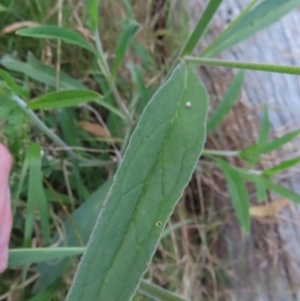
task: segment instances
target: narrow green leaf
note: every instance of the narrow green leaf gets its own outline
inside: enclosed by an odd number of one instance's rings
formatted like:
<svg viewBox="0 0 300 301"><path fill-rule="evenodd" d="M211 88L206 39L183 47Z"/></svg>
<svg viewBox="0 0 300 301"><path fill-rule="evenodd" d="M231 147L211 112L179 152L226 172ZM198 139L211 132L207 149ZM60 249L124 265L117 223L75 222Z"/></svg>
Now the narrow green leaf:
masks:
<svg viewBox="0 0 300 301"><path fill-rule="evenodd" d="M281 137L277 138L270 142L259 148L259 153L262 154L268 153L276 150L282 146L290 142L300 135L300 130L297 130L290 132Z"/></svg>
<svg viewBox="0 0 300 301"><path fill-rule="evenodd" d="M133 81L137 86L141 101L141 108L143 109L146 105L148 102L148 93L144 79L143 75L143 71L141 67L139 65L129 64L128 67L129 71L130 70L133 80Z"/></svg>
<svg viewBox="0 0 300 301"><path fill-rule="evenodd" d="M226 35L237 25L248 13L257 3L260 0L251 0L248 4L243 10L228 26L225 30L223 30L219 36L213 40L213 42L199 55L202 57L208 57L213 56L208 53L223 39L223 37Z"/></svg>
<svg viewBox="0 0 300 301"><path fill-rule="evenodd" d="M261 181L265 187L265 188L278 194L279 195L283 196L285 198L293 201L296 203L300 203L300 194L295 193L295 192L280 185L272 182L264 177L260 176L251 175L244 173L240 173L244 178L252 182L256 183L257 181Z"/></svg>
<svg viewBox="0 0 300 301"><path fill-rule="evenodd" d="M193 51L202 37L206 31L215 13L222 2L222 0L210 0L196 26L187 40L180 55L180 56L185 55L190 55Z"/></svg>
<svg viewBox="0 0 300 301"><path fill-rule="evenodd" d="M98 99L103 97L96 92L88 90L68 90L66 91L57 91L48 93L34 99L29 102L28 108L33 109L47 109L60 108L76 106L83 103L97 100Z"/></svg>
<svg viewBox="0 0 300 301"><path fill-rule="evenodd" d="M249 202L249 197L247 189L245 184L239 172L231 167L228 163L218 158L214 158L214 159L222 170L226 179L227 183L228 190L230 194L232 202L234 208L239 221L244 229L248 233L250 230L250 225Z"/></svg>
<svg viewBox="0 0 300 301"><path fill-rule="evenodd" d="M133 20L130 20L124 19L122 23L123 23L123 29L121 33L117 44L117 48L115 52L115 57L112 69L112 74L113 78L115 76L120 65L123 59L125 54L129 47L131 41L134 36L140 27L139 23Z"/></svg>
<svg viewBox="0 0 300 301"><path fill-rule="evenodd" d="M205 129L207 110L207 94L198 77L186 64L181 63L170 78L155 95L146 108L131 138L127 151L114 179L113 185L101 211L84 256L79 267L67 299L72 301L87 300L91 301L102 300L109 300L120 301L129 300L134 293L151 259L168 218L189 180L202 150L205 138Z"/></svg>
<svg viewBox="0 0 300 301"><path fill-rule="evenodd" d="M85 247L67 247L63 248L31 248L9 249L9 261L8 266L10 267L17 266L21 266L36 263L56 260L71 256L80 255L85 251Z"/></svg>
<svg viewBox="0 0 300 301"><path fill-rule="evenodd" d="M270 25L276 22L281 18L296 8L300 5L300 0L265 0L256 6L241 19L237 22L219 39L214 43L207 48L201 55L207 57L212 57L217 55L221 52L232 47L238 43L252 36L256 33L260 31Z"/></svg>
<svg viewBox="0 0 300 301"><path fill-rule="evenodd" d="M39 77L42 73L53 78L53 83L52 87L56 88L57 71L54 67L44 64L37 59L31 52L28 52L27 57L27 63L37 72L39 72ZM59 75L60 79L60 88L65 90L70 89L87 89L87 87L80 82L80 81L73 78L66 73L62 71L61 70Z"/></svg>
<svg viewBox="0 0 300 301"><path fill-rule="evenodd" d="M266 187L265 186L264 182L258 177L257 176L257 181L255 181L256 190L257 196L257 200L259 201L263 201L267 199Z"/></svg>
<svg viewBox="0 0 300 301"><path fill-rule="evenodd" d="M92 19L93 24L92 25L92 29L95 30L98 28L99 17L99 1L101 0L86 0L86 4L88 8L89 13Z"/></svg>
<svg viewBox="0 0 300 301"><path fill-rule="evenodd" d="M296 203L300 203L300 195L291 190L284 187L278 184L273 183L270 181L266 179L263 180L266 187L268 189L286 198L295 202Z"/></svg>
<svg viewBox="0 0 300 301"><path fill-rule="evenodd" d="M10 75L10 74L5 71L1 69L0 70L0 75L6 83L9 88L15 93L19 95L22 95L24 91L23 91L22 87L15 83L15 82L11 76Z"/></svg>
<svg viewBox="0 0 300 301"><path fill-rule="evenodd" d="M186 56L185 61L194 65L198 66L199 65L204 65L224 67L235 68L239 69L254 70L270 72L289 74L296 75L300 75L300 67L298 66L279 65L275 64L254 63L248 62L227 61L223 60L196 57Z"/></svg>
<svg viewBox="0 0 300 301"><path fill-rule="evenodd" d="M79 208L74 211L69 219L65 221L63 228L64 228L65 237L62 242L60 238L60 234L54 235L53 244L55 244L60 241L58 247L72 246L73 247L86 246L87 243L103 203L106 198L111 186L111 181L108 181L97 189ZM66 258L52 264L44 263L37 265L36 270L40 275L35 284L34 289L35 293L41 292L54 282L59 277L63 274L70 265L70 258Z"/></svg>
<svg viewBox="0 0 300 301"><path fill-rule="evenodd" d="M39 207L41 226L42 231L46 244L50 242L49 210L45 194L42 181L41 164L41 149L39 145L33 142L29 147L26 154L26 165L24 165L24 173L25 173L28 165L29 171L29 178L27 200L27 208L25 222L24 247L29 247L31 244L31 238L33 230L33 224L35 217L35 208L37 204Z"/></svg>
<svg viewBox="0 0 300 301"><path fill-rule="evenodd" d="M0 5L0 12L7 12L8 10L8 8L1 4Z"/></svg>
<svg viewBox="0 0 300 301"><path fill-rule="evenodd" d="M188 301L188 300L181 297L180 296L160 287L148 281L144 280L142 280L139 287L139 291L144 295L156 301Z"/></svg>
<svg viewBox="0 0 300 301"><path fill-rule="evenodd" d="M256 162L258 162L259 158L262 153L261 150L269 143L268 140L270 128L270 124L268 116L268 112L266 107L264 107L263 117L262 119L262 123L259 135L258 142L243 150L240 153L241 158L249 162L252 167Z"/></svg>
<svg viewBox="0 0 300 301"><path fill-rule="evenodd" d="M266 169L263 171L263 175L270 177L281 171L285 170L294 166L300 163L300 157L298 157L288 160L285 161L271 168Z"/></svg>
<svg viewBox="0 0 300 301"><path fill-rule="evenodd" d="M209 120L207 126L207 131L209 132L216 128L225 118L228 114L233 106L236 102L241 91L242 86L244 77L244 75L243 71L239 71L235 76L232 81L230 85L224 95L221 102Z"/></svg>
<svg viewBox="0 0 300 301"><path fill-rule="evenodd" d="M27 58L27 63L22 62L15 59L8 55L4 55L1 59L1 65L2 65L9 70L21 73L37 81L45 84L51 87L56 87L56 71L55 69L40 62L30 53L28 53ZM79 82L62 72L61 71L60 78L60 87L63 89L85 89L86 87Z"/></svg>
<svg viewBox="0 0 300 301"><path fill-rule="evenodd" d="M259 135L258 144L258 149L266 144L267 144L270 130L270 124L268 115L268 111L266 106L264 106L263 117L262 119L262 123Z"/></svg>
<svg viewBox="0 0 300 301"><path fill-rule="evenodd" d="M26 301L46 301L53 300L54 296L61 287L61 282L59 278L57 281L56 281L49 287L45 290L38 294Z"/></svg>
<svg viewBox="0 0 300 301"><path fill-rule="evenodd" d="M92 45L88 43L82 35L77 32L70 29L53 25L43 25L41 26L21 29L16 32L16 34L23 36L35 38L52 39L57 39L61 40L66 43L79 46L88 50L96 54L96 51Z"/></svg>

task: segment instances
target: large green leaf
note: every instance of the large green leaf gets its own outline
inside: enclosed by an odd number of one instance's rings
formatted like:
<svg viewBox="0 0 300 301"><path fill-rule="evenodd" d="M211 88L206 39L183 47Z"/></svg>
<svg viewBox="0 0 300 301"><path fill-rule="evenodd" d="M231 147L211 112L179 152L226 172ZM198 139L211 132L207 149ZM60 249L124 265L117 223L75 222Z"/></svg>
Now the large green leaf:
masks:
<svg viewBox="0 0 300 301"><path fill-rule="evenodd" d="M207 57L212 57L246 39L252 36L256 33L270 25L276 22L282 17L300 5L300 0L265 0L255 7L242 18L231 27L229 31L228 29L225 34L210 45L201 55Z"/></svg>
<svg viewBox="0 0 300 301"><path fill-rule="evenodd" d="M101 211L84 256L79 267L67 299L68 301L87 300L91 301L104 300L125 301L131 298L147 268L159 240L160 235L176 203L180 197L191 176L202 150L205 139L205 127L208 104L206 92L193 70L184 63L180 63L170 78L155 95L146 108L132 136L123 160L115 177L113 185Z"/></svg>
<svg viewBox="0 0 300 301"><path fill-rule="evenodd" d="M94 47L86 41L86 40L82 35L77 32L70 29L53 25L42 25L40 26L34 27L21 29L16 32L16 34L23 36L36 38L53 39L58 39L70 44L76 45L86 49L92 52L96 53Z"/></svg>
<svg viewBox="0 0 300 301"><path fill-rule="evenodd" d="M78 209L74 211L68 220L64 224L64 229L65 237L63 241L61 241L58 247L78 247L86 246L99 212L111 186L111 181L108 181L94 192ZM66 258L57 262L49 264L45 263L37 265L36 271L41 275L36 282L34 288L34 293L40 292L47 288L50 285L60 276L65 272L70 263L70 259ZM57 243L61 236L57 234L53 239L53 243Z"/></svg>

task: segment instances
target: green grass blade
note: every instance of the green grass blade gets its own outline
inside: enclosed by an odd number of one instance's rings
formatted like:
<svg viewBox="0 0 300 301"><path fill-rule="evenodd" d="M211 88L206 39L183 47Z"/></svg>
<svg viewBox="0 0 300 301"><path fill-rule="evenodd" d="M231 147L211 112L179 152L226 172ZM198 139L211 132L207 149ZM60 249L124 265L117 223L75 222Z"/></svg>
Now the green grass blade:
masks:
<svg viewBox="0 0 300 301"><path fill-rule="evenodd" d="M223 97L221 102L209 120L207 126L207 131L209 132L213 130L223 121L230 111L233 106L236 102L241 91L242 86L244 77L244 75L243 71L239 71L235 76L232 81L229 87L225 93Z"/></svg>
<svg viewBox="0 0 300 301"><path fill-rule="evenodd" d="M68 247L64 248L31 248L9 249L9 261L8 266L11 267L18 266L22 266L35 263L50 261L56 260L71 256L80 255L84 253L86 247Z"/></svg>
<svg viewBox="0 0 300 301"><path fill-rule="evenodd" d="M103 203L106 198L111 185L111 181L108 181L93 193L79 208L74 211L69 219L65 221L64 226L65 239L61 241L58 247L72 246L73 247L86 246L87 243ZM36 269L40 276L36 282L34 288L35 293L41 292L54 282L58 278L63 274L70 265L70 258L66 258L55 263L48 264L44 263L37 265ZM60 235L58 234L53 238L53 244L60 240Z"/></svg>
<svg viewBox="0 0 300 301"><path fill-rule="evenodd" d="M36 193L36 183L40 180L39 176L40 172L40 147L37 143L32 143L29 147L26 156L28 156L29 166L29 181L28 186L27 205L26 216L25 220L24 241L23 247L26 248L30 247L33 230L33 226L35 215L35 208L38 201L38 197Z"/></svg>
<svg viewBox="0 0 300 301"><path fill-rule="evenodd" d="M34 214L36 205L40 206L39 207L41 230L46 243L50 243L50 234L49 215L49 211L48 204L45 193L42 180L43 178L41 170L41 150L39 144L32 143L29 147L26 156L24 165L22 169L21 184L18 188L17 197L19 196L23 183L28 167L29 169L29 182L28 186L27 207L25 222L24 247L30 247L31 235L33 230Z"/></svg>
<svg viewBox="0 0 300 301"><path fill-rule="evenodd" d="M0 77L3 78L3 79L9 88L15 93L19 95L23 95L24 93L23 88L17 84L15 82L9 73L1 69L0 70Z"/></svg>
<svg viewBox="0 0 300 301"><path fill-rule="evenodd" d="M16 32L16 34L27 37L37 38L50 39L57 39L61 40L66 43L79 46L92 52L97 53L93 46L89 43L86 40L82 35L77 32L70 29L53 25L44 25L40 26L21 29Z"/></svg>
<svg viewBox="0 0 300 301"><path fill-rule="evenodd" d="M203 65L234 68L241 69L250 70L254 70L270 72L288 74L296 75L300 75L300 67L298 66L279 65L273 64L256 63L246 62L228 61L216 59L203 58L197 57L186 56L185 61L192 64L197 66L202 65Z"/></svg>
<svg viewBox="0 0 300 301"><path fill-rule="evenodd" d="M276 22L281 18L296 8L300 5L300 0L265 0L256 6L242 18L227 30L225 34L215 42L206 49L201 55L207 57L212 57L217 55L223 51L232 47L238 43L252 36L263 29Z"/></svg>
<svg viewBox="0 0 300 301"><path fill-rule="evenodd" d="M61 287L61 282L59 278L57 281L56 281L49 287L45 290L26 301L46 301L53 300L54 296Z"/></svg>
<svg viewBox="0 0 300 301"><path fill-rule="evenodd" d="M38 97L32 100L28 103L28 108L33 109L47 109L62 108L76 106L83 103L98 100L103 97L96 92L88 90L68 90L66 91L57 91L48 93Z"/></svg>
<svg viewBox="0 0 300 301"><path fill-rule="evenodd" d="M151 259L168 218L189 180L197 162L203 147L206 132L205 128L208 105L206 92L197 75L185 63L181 63L170 78L154 96L146 108L132 136L123 160L115 177L113 185L101 211L86 251L79 267L67 299L68 301L87 300L92 301L101 300L128 301L134 293Z"/></svg>
<svg viewBox="0 0 300 301"><path fill-rule="evenodd" d="M187 40L180 54L180 56L185 55L190 55L193 51L202 37L206 31L210 23L218 8L222 2L222 0L210 0L196 26Z"/></svg>
<svg viewBox="0 0 300 301"><path fill-rule="evenodd" d="M277 173L290 168L300 163L300 157L298 157L288 160L285 161L271 168L266 169L263 171L263 175L270 177L276 174Z"/></svg>
<svg viewBox="0 0 300 301"><path fill-rule="evenodd" d="M239 171L241 176L250 181L256 183L257 181L261 181L267 190L273 191L274 192L279 195L283 196L285 198L295 202L296 203L300 203L300 194L298 194L293 191L278 184L271 182L270 180L263 177L262 176L250 175L243 172Z"/></svg>
<svg viewBox="0 0 300 301"><path fill-rule="evenodd" d="M218 158L214 158L214 159L222 170L226 179L227 183L228 190L231 197L232 203L239 221L244 229L248 233L250 230L250 225L249 202L249 197L247 189L242 177L238 171L234 169L226 162Z"/></svg>
<svg viewBox="0 0 300 301"><path fill-rule="evenodd" d="M27 56L27 63L22 62L15 59L8 55L4 55L1 59L1 65L2 65L9 70L21 73L39 82L55 88L56 86L56 70L49 66L45 65L40 62L30 53ZM60 74L60 87L63 89L85 89L86 87L79 82L62 72Z"/></svg>
<svg viewBox="0 0 300 301"><path fill-rule="evenodd" d="M129 64L128 67L131 73L133 81L136 84L141 101L141 108L143 109L146 105L148 102L148 93L145 81L144 80L143 72L142 68L138 65L133 64Z"/></svg>
<svg viewBox="0 0 300 301"><path fill-rule="evenodd" d="M117 44L117 48L115 52L115 57L112 69L112 76L115 77L115 76L129 46L132 39L139 29L140 27L139 23L133 20L130 20L124 19L122 23L123 23L123 29L121 33Z"/></svg>
<svg viewBox="0 0 300 301"><path fill-rule="evenodd" d="M36 295L28 300L25 301L44 301L55 300L54 298L53 300L55 294L57 294L57 292L61 287L61 282L59 278L58 280L45 290L39 294L37 295Z"/></svg>
<svg viewBox="0 0 300 301"><path fill-rule="evenodd" d="M98 28L99 18L99 4L100 0L86 0L86 4L88 8L89 13L92 19L92 27L93 31L97 29Z"/></svg>
<svg viewBox="0 0 300 301"><path fill-rule="evenodd" d="M56 68L52 67L41 62L30 52L28 52L27 57L27 62L35 71L41 73L39 74L44 74L53 78L53 82L52 87L56 88L56 84L57 72ZM62 71L60 71L60 88L65 90L70 89L86 89L88 88L79 81L73 78L66 73Z"/></svg>
<svg viewBox="0 0 300 301"><path fill-rule="evenodd" d="M180 296L160 287L148 281L144 280L142 280L139 287L139 292L146 296L147 296L153 300L158 301L188 301L188 300L181 297Z"/></svg>
<svg viewBox="0 0 300 301"><path fill-rule="evenodd" d="M273 140L274 141L269 142L263 146L262 145L259 149L259 153L261 154L265 154L276 150L282 146L290 142L300 135L300 130L296 130L286 134L283 136Z"/></svg>
<svg viewBox="0 0 300 301"><path fill-rule="evenodd" d="M207 57L212 56L209 54L212 49L216 47L216 46L223 38L225 36L238 24L253 7L259 0L251 0L249 3L242 12L238 15L236 19L230 23L226 29L214 40L213 41L200 55L202 57Z"/></svg>
<svg viewBox="0 0 300 301"><path fill-rule="evenodd" d="M257 178L257 181L255 182L257 198L258 201L263 201L267 199L267 194L265 185L263 181L262 182L260 178Z"/></svg>
<svg viewBox="0 0 300 301"><path fill-rule="evenodd" d="M291 190L284 187L278 184L272 183L271 181L264 179L264 183L266 188L290 200L291 200L296 203L300 203L300 195Z"/></svg>
<svg viewBox="0 0 300 301"><path fill-rule="evenodd" d="M267 144L270 131L270 124L268 115L268 111L266 106L264 106L263 116L262 121L262 123L259 135L258 144L258 148L259 148Z"/></svg>

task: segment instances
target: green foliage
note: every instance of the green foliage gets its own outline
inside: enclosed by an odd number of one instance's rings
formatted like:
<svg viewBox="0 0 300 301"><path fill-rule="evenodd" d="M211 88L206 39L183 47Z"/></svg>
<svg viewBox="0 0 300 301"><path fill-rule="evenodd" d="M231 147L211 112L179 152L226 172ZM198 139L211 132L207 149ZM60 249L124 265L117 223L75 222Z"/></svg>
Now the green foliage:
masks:
<svg viewBox="0 0 300 301"><path fill-rule="evenodd" d="M25 162L24 166L27 166L29 170L28 193L27 200L27 208L25 224L24 242L23 246L26 248L30 247L31 242L31 238L33 230L33 224L36 204L39 208L42 231L46 242L49 243L50 241L49 213L49 210L42 181L41 164L41 150L39 144L32 143L27 150Z"/></svg>
<svg viewBox="0 0 300 301"><path fill-rule="evenodd" d="M161 233L174 206L180 197L182 191L189 181L196 162L201 152L205 138L205 126L207 110L207 98L205 90L192 70L182 62L176 69L170 79L155 95L145 110L133 134L124 158L116 175L113 185L101 211L87 248L68 296L67 300L80 300L84 299L95 300L129 300L136 289L156 248ZM96 286L92 280L98 278ZM112 289L117 283L118 290ZM94 264L101 261L101 265Z"/></svg>
<svg viewBox="0 0 300 301"><path fill-rule="evenodd" d="M52 39L59 39L65 42L66 43L79 46L88 50L92 52L97 53L96 52L92 45L86 41L86 39L81 35L75 31L72 30L67 28L55 26L53 25L42 25L44 26L39 26L30 28L22 29L17 31L17 34L23 36L35 38Z"/></svg>
<svg viewBox="0 0 300 301"><path fill-rule="evenodd" d="M300 67L272 64L226 61L211 58L272 24L300 4L300 0L252 0L240 15L197 57L189 57L209 28L210 23L223 0L210 0L195 28L189 35L185 43L176 49L167 48L165 66L158 70L149 40L151 25L138 18L131 1L118 1L118 19L100 13L100 0L85 0L86 4L80 12L83 19L81 29L90 27L92 32L85 31L83 36L64 21L63 26L45 25L17 30L17 36L11 35L9 44L0 62L4 69L0 70L0 111L1 133L8 143L16 161L12 179L13 212L16 225L24 237L17 239L16 247L24 246L10 251L10 267L38 263L36 270L41 276L34 284L33 297L26 301L59 300L57 290L69 290L68 285L61 285L60 277L72 267L76 269L77 263L75 256L86 250L67 300L118 300L122 301L131 300L137 290L153 300L186 300L143 279L160 238L164 238L190 219L181 220L169 228L164 228L197 163L206 138L206 130L211 131L220 125L238 99L243 84L244 72L238 71L206 126L207 94L191 67L200 65L225 67L300 75ZM266 200L269 190L299 204L300 195L274 182L275 175L300 163L299 157L292 158L265 170L252 170L263 155L276 150L299 136L299 129L269 142L270 126L267 110L265 106L258 142L241 151L204 150L204 155L212 161L206 163L221 170L226 180L229 194L237 217L246 232L250 232L249 195L245 181L255 183L258 201ZM31 13L28 18L41 23L54 24L57 20L47 14L49 3L36 1L24 2L24 12L29 9ZM13 23L25 16L13 1L0 5L0 12ZM54 43L47 40L59 40L65 42L51 53L60 65L52 66L36 58L44 57L45 49L53 49ZM248 167L242 169L217 157L236 156L248 162ZM25 42L25 37L35 38L26 57L27 49L9 55L20 41ZM85 57L90 65L86 66L80 76L73 66ZM108 35L117 38L112 51L104 41ZM169 37L171 30L162 28L155 34ZM37 238L39 248L31 248L34 233ZM65 218L62 231L58 231L57 221ZM105 28L101 28L99 18L104 18ZM203 173L205 165L196 170ZM66 14L62 6L58 12ZM120 27L120 31L115 36L114 31ZM73 10L69 15L77 16ZM91 19L83 20L88 14ZM50 112L43 109L57 109ZM83 121L87 126L81 127Z"/></svg>
<svg viewBox="0 0 300 301"><path fill-rule="evenodd" d="M48 93L38 97L30 101L27 108L34 109L47 109L60 108L76 106L83 103L98 100L102 98L100 94L96 92L87 90L72 90L68 91L61 91ZM105 105L105 102L102 103Z"/></svg>
<svg viewBox="0 0 300 301"><path fill-rule="evenodd" d="M85 251L85 247L67 247L63 248L36 248L21 249L23 248L17 249L11 249L9 252L9 262L8 266L11 267L21 266L30 264L35 263L58 260L70 256L81 255Z"/></svg>
<svg viewBox="0 0 300 301"><path fill-rule="evenodd" d="M114 78L120 65L124 57L124 56L128 49L131 41L134 36L138 30L140 26L136 21L124 19L122 22L123 28L118 41L117 48L115 52L115 57L114 62L112 68L112 75Z"/></svg>
<svg viewBox="0 0 300 301"><path fill-rule="evenodd" d="M238 171L233 168L226 162L216 157L215 159L217 163L222 170L226 179L227 183L228 190L231 198L232 203L239 221L247 233L250 231L250 225L249 202L249 197L247 189L245 184L243 180Z"/></svg>
<svg viewBox="0 0 300 301"><path fill-rule="evenodd" d="M243 16L243 18L239 19L238 18L238 22L234 22L233 26L229 26L228 30L226 30L226 33L222 35L213 42L201 55L207 57L212 57L217 55L221 52L232 47L242 41L252 36L263 29L277 21L282 17L299 6L300 2L299 0L265 0L260 3L251 10L247 12ZM255 4L258 1L251 1Z"/></svg>
<svg viewBox="0 0 300 301"><path fill-rule="evenodd" d="M236 74L227 90L224 95L219 106L218 106L209 120L207 126L207 131L209 132L215 129L224 119L228 114L238 99L239 94L240 94L243 82L244 74L244 73L240 71Z"/></svg>

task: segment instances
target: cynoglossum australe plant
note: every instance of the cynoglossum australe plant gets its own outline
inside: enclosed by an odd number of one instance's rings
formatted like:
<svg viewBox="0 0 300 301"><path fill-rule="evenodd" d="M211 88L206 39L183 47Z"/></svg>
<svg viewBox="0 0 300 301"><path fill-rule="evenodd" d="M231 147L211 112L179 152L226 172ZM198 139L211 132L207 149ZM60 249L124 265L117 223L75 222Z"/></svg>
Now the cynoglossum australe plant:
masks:
<svg viewBox="0 0 300 301"><path fill-rule="evenodd" d="M30 249L30 237L33 227L35 200L34 192L37 184L40 197L39 212L45 241L49 243L49 228L44 187L41 181L41 172L49 166L42 166L40 147L34 143L29 146L21 175L21 179L14 201L18 201L27 171L29 175L26 227L23 255L27 260L17 261L17 250L11 250L12 264L20 265L41 260L32 260L39 252L43 252L45 260L60 258L82 253L87 248L72 285L67 300L130 300L140 286L140 291L156 300L183 300L178 296L158 289L153 285L141 281L153 254L164 226L189 179L199 158L206 135L206 122L209 131L214 130L226 116L238 97L243 83L243 73L238 71L219 105L207 123L207 98L205 90L192 69L194 65L222 66L243 69L299 74L300 70L297 66L283 66L259 63L237 62L218 60L213 57L274 22L300 4L297 0L284 1L280 0L251 1L239 17L196 58L191 55L222 1L210 0L195 29L179 51L163 82L146 107L128 144L125 155L119 154L121 162L112 184L108 184L88 202L70 215L70 225L66 227L67 244L74 248L63 248L63 243L52 255L46 248L40 250ZM22 110L28 120L51 141L66 152L68 167L73 174L70 186L80 197L85 198L89 194L80 175L81 168L105 166L110 164L105 156L100 159L90 156L82 156L70 148L70 144L82 147L91 141L82 139L79 146L72 124L75 110L68 111L67 107L84 106L93 101L95 107L104 106L115 117L126 123L127 132L124 142L132 131L138 99L147 99L143 82L138 80L140 74L134 73L132 77L138 83L140 94L134 95L130 107L126 106L119 91L118 70L140 27L135 20L123 20L123 30L118 41L112 68L108 63L98 31L98 1L87 1L91 19L91 29L94 33L94 43L90 42L77 32L59 26L47 25L19 30L17 34L28 37L59 40L86 49L98 64L96 75L101 87L103 97L62 72L58 87L55 70L35 61L30 55L26 64L6 55L0 62L10 72L18 71L57 90L40 95L28 103L22 98L29 98L7 72L1 72L5 88L5 96L2 103L3 108L10 113L17 108ZM299 163L296 158L267 170L252 170L252 166L259 160L261 155L275 150L296 137L300 131L293 132L272 141L268 141L268 117L265 111L260 138L257 143L243 150L229 151L217 151L204 149L202 153L211 159L224 174L232 202L238 218L245 232L250 230L249 199L245 181L261 182L264 190L273 191L296 202L300 201L300 196L272 181L273 174ZM62 130L62 137L52 131L36 110L58 109L58 117ZM49 285L67 268L68 262L65 258L58 272L39 264L38 270L43 271L41 277ZM249 162L249 168L242 169L231 165L221 158L235 155ZM36 285L36 291L42 288L41 281ZM112 138L107 127L107 140ZM95 226L90 240L87 244L93 226ZM1 117L7 120L8 113ZM10 109L12 102L16 107ZM135 67L131 72L138 72Z"/></svg>

